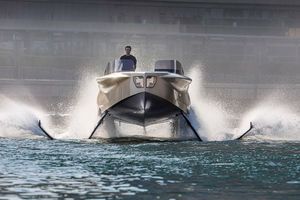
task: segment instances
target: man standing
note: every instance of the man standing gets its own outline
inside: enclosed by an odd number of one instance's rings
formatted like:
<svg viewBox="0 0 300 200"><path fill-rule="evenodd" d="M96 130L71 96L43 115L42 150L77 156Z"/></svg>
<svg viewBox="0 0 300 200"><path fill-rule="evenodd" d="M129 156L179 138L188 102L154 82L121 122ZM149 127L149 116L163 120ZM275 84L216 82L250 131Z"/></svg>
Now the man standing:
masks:
<svg viewBox="0 0 300 200"><path fill-rule="evenodd" d="M125 49L126 54L120 57L121 60L125 59L129 59L133 61L134 63L134 70L135 72L137 60L136 59L133 55L130 54L131 50L131 46L126 46Z"/></svg>

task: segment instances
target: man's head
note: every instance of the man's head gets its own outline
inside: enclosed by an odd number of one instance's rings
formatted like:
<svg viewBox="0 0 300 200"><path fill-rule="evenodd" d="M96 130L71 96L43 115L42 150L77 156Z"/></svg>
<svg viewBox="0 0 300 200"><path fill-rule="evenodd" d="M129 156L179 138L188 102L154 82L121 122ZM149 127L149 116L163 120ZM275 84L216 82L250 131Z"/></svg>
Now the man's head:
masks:
<svg viewBox="0 0 300 200"><path fill-rule="evenodd" d="M131 46L126 46L125 49L126 55L130 55L131 50Z"/></svg>

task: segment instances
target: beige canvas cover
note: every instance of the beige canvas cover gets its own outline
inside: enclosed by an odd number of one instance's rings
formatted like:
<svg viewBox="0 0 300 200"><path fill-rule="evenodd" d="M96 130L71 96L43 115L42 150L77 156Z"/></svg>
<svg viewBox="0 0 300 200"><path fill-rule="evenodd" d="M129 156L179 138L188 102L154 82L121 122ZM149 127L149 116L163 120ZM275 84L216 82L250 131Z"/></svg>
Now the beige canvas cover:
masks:
<svg viewBox="0 0 300 200"><path fill-rule="evenodd" d="M163 72L116 72L97 78L99 89L97 103L101 114L102 113L109 108L119 102L129 97L142 92L147 92L155 95L168 101L179 108L186 113L188 113L190 108L190 98L188 93L188 89L191 82L191 79L185 76L180 75L171 73ZM144 77L145 82L147 77L155 76L157 78L155 86L152 88L147 88L145 83L143 88L137 88L134 83L133 78L136 76L140 76Z"/></svg>

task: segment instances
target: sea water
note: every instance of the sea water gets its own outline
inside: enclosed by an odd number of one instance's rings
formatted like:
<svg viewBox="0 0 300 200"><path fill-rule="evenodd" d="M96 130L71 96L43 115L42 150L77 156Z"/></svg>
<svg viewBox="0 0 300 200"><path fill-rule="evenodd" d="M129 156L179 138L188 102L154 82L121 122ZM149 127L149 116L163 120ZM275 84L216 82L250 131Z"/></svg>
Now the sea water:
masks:
<svg viewBox="0 0 300 200"><path fill-rule="evenodd" d="M0 199L152 199L271 199L300 199L300 143L296 141L262 141L252 140L238 141L206 142L202 143L197 141L173 142L112 141L102 140L56 140L52 141L43 139L3 139L0 142Z"/></svg>

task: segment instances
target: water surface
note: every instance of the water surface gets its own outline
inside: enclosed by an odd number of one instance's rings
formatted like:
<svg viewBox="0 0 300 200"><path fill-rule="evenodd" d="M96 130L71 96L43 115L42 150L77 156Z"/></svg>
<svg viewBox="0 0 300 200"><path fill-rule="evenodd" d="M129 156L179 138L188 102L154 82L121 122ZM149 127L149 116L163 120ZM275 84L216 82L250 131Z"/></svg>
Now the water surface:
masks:
<svg viewBox="0 0 300 200"><path fill-rule="evenodd" d="M52 141L40 139L2 139L0 141L0 199L98 199L221 199L300 199L300 143L280 141L273 142L241 141L206 142L202 143L197 141L177 142L157 142L125 141L121 142L93 140L56 140Z"/></svg>

